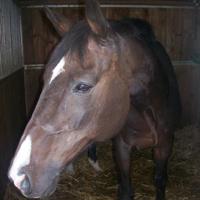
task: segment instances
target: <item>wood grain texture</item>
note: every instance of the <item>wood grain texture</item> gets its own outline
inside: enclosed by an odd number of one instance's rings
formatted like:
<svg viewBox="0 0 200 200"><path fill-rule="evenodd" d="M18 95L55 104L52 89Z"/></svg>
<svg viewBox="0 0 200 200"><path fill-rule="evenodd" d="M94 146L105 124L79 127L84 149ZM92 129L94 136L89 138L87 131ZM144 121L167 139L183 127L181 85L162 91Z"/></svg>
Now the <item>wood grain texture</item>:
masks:
<svg viewBox="0 0 200 200"><path fill-rule="evenodd" d="M198 124L200 120L200 89L199 85L200 77L200 63L199 65L187 66L189 65L181 66L177 66L176 69L177 79L178 79L181 97L182 103L183 123L186 124L192 124L196 123Z"/></svg>
<svg viewBox="0 0 200 200"><path fill-rule="evenodd" d="M190 60L193 55L194 51L194 43L196 35L195 31L195 13L193 9L162 9L154 8L156 9L132 8L103 8L103 11L108 19L120 19L126 17L138 17L146 20L151 23L158 38L163 44L166 48L169 54L173 60ZM60 39L44 15L41 9L23 9L22 15L23 23L24 47L25 60L25 64L42 64L46 63L52 50ZM62 13L71 20L76 21L84 17L84 8L55 8L52 10Z"/></svg>
<svg viewBox="0 0 200 200"><path fill-rule="evenodd" d="M1 0L0 3L0 49L1 47L0 56L0 79L1 79L9 75L17 70L23 66L22 48L21 31L21 19L20 14L21 16L20 10L13 2L12 0Z"/></svg>
<svg viewBox="0 0 200 200"><path fill-rule="evenodd" d="M26 121L25 104L24 91L23 70L19 70L7 78L0 81L0 153L0 199L3 199L3 196L7 182L7 173L10 162L16 148L16 146L23 131L24 126Z"/></svg>
<svg viewBox="0 0 200 200"><path fill-rule="evenodd" d="M38 99L41 91L42 89L43 82L42 77L44 71L43 69L39 69L31 68L33 69L29 69L25 70L25 90L26 108L26 113L28 118L30 117L34 109Z"/></svg>
<svg viewBox="0 0 200 200"><path fill-rule="evenodd" d="M196 27L195 31L196 35L195 35L194 50L194 55L193 60L199 63L200 63L200 10L198 9L196 10L195 11L195 17Z"/></svg>

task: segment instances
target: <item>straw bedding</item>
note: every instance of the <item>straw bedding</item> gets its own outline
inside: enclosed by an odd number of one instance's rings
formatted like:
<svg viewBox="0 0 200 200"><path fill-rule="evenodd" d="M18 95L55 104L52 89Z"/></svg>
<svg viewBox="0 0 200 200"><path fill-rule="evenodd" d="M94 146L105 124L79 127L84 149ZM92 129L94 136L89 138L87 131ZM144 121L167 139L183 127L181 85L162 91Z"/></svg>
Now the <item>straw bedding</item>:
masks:
<svg viewBox="0 0 200 200"><path fill-rule="evenodd" d="M63 171L56 192L50 197L45 199L52 200L112 200L116 199L117 189L116 173L112 159L111 146L109 142L98 146L98 155L100 164L103 169L103 172L96 173L88 163L87 158L88 157L84 156L76 162L75 167L76 170L75 175L71 176ZM195 126L188 126L176 132L174 150L170 161L169 170L169 180L167 190L167 199L172 200L200 200L200 155L199 157L200 149L200 129ZM132 177L135 189L135 200L150 200L154 199L154 194L155 194L152 177L153 173L153 166L151 150L147 150L139 152L134 152L132 156ZM7 190L4 200L26 200L9 184Z"/></svg>

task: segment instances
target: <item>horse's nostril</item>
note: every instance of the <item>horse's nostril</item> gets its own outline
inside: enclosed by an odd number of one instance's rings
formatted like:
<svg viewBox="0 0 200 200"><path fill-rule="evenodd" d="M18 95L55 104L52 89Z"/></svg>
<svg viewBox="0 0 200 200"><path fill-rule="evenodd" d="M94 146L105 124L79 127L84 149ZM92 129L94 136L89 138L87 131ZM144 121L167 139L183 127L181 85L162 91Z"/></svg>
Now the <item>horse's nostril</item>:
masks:
<svg viewBox="0 0 200 200"><path fill-rule="evenodd" d="M28 176L25 176L25 177L21 183L20 188L23 193L26 194L26 195L31 193L31 186Z"/></svg>

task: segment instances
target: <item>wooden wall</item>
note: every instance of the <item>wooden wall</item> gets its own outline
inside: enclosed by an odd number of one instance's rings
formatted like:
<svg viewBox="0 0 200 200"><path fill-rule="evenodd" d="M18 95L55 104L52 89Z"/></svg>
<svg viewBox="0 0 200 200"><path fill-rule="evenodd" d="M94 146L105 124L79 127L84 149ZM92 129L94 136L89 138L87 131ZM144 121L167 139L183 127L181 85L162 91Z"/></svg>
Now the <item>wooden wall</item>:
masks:
<svg viewBox="0 0 200 200"><path fill-rule="evenodd" d="M7 173L10 162L13 155L20 136L25 123L26 114L25 111L24 79L23 63L22 48L21 25L21 16L20 9L14 4L12 0L0 0L0 199L3 199L3 197L7 182Z"/></svg>
<svg viewBox="0 0 200 200"><path fill-rule="evenodd" d="M184 121L189 122L197 122L200 118L200 94L200 90L196 85L200 82L198 75L200 72L199 65L195 64L192 60L197 48L195 46L199 37L200 33L197 33L198 9L194 6L199 3L194 4L194 1L182 1L172 0L154 1L142 0L140 5L138 1L100 1L104 4L102 9L107 18L112 19L119 19L125 17L137 17L145 19L151 23L159 40L161 41L166 48L174 64L177 74L179 80L183 104ZM37 3L37 1L29 1L21 0L21 5L23 6L22 15L23 27L24 49L24 53L26 89L26 99L27 113L31 113L37 99L41 87L38 83L38 80L41 80L41 75L43 70L43 66L47 61L52 50L59 40L57 35L44 15L41 8L43 3ZM74 21L84 18L84 8L75 3L77 1L67 1L72 6L64 6L64 1L60 0L55 6L55 1L52 0L48 1L41 1L46 5L50 5L54 11L62 13L70 19Z"/></svg>
<svg viewBox="0 0 200 200"><path fill-rule="evenodd" d="M13 0L1 0L0 3L0 49L1 47L0 56L0 79L4 78L9 75L16 71L23 66L22 52L22 48L21 31L21 20L20 9L11 1Z"/></svg>
<svg viewBox="0 0 200 200"><path fill-rule="evenodd" d="M12 158L20 137L23 131L25 125L26 119L25 105L24 90L24 75L23 68L5 79L0 81L0 199L3 199L3 196L7 182L7 174L9 165Z"/></svg>
<svg viewBox="0 0 200 200"><path fill-rule="evenodd" d="M112 19L119 19L125 17L137 17L145 19L151 23L155 31L158 38L164 45L167 49L172 59L178 61L183 61L191 59L193 52L194 40L196 36L195 29L195 19L196 17L193 9L181 8L168 9L166 8L157 8L153 9L147 8L102 8L107 18ZM47 61L49 54L59 39L56 34L51 28L50 24L43 14L41 9L35 8L30 9L23 9L23 17L24 45L25 65L39 64L43 64ZM75 21L79 19L83 18L84 12L84 8L54 8L55 11L62 13L70 19Z"/></svg>

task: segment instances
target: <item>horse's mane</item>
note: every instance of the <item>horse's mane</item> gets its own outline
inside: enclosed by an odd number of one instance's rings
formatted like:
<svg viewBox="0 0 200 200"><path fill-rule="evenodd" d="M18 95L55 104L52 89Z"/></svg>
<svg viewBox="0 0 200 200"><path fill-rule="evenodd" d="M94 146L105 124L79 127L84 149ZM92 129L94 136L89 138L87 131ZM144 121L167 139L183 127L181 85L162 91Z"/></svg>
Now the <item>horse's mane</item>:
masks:
<svg viewBox="0 0 200 200"><path fill-rule="evenodd" d="M111 25L113 30L119 34L125 37L127 36L136 38L137 39L142 40L147 42L151 42L155 40L155 35L153 31L152 27L147 21L137 18L124 18L124 19L117 21L111 21Z"/></svg>
<svg viewBox="0 0 200 200"><path fill-rule="evenodd" d="M87 44L88 39L91 32L89 25L84 21L80 21L73 26L72 27L65 35L56 47L53 52L47 64L47 67L55 67L57 63L61 60L61 58L69 52L79 51L78 52L81 57L84 55L85 48Z"/></svg>
<svg viewBox="0 0 200 200"><path fill-rule="evenodd" d="M91 29L86 21L80 21L74 25L66 34L61 41L57 46L53 52L48 63L47 62L47 67L53 68L58 63L61 58L69 52L73 52L75 51L80 55L78 56L83 57L88 40L92 33ZM153 31L150 24L147 22L143 20L135 18L131 18L133 19L124 19L117 21L110 21L110 24L113 31L123 36L124 37L130 36L140 40L143 40L147 42L154 40L155 38Z"/></svg>
<svg viewBox="0 0 200 200"><path fill-rule="evenodd" d="M134 38L141 41L145 42L150 49L155 53L157 60L160 64L163 73L167 79L172 94L169 94L173 102L173 96L177 93L178 89L178 85L175 77L175 73L172 65L170 59L165 50L162 46L156 39L155 35L151 26L149 23L141 19L135 18L127 18L117 21L109 21L112 30L116 33L120 35L125 38L129 37L130 38ZM55 49L47 65L48 69L55 67L61 58L69 52L77 52L80 58L83 58L84 56L85 49L87 45L89 37L93 34L87 22L85 21L80 21L72 27L66 34L58 45Z"/></svg>

